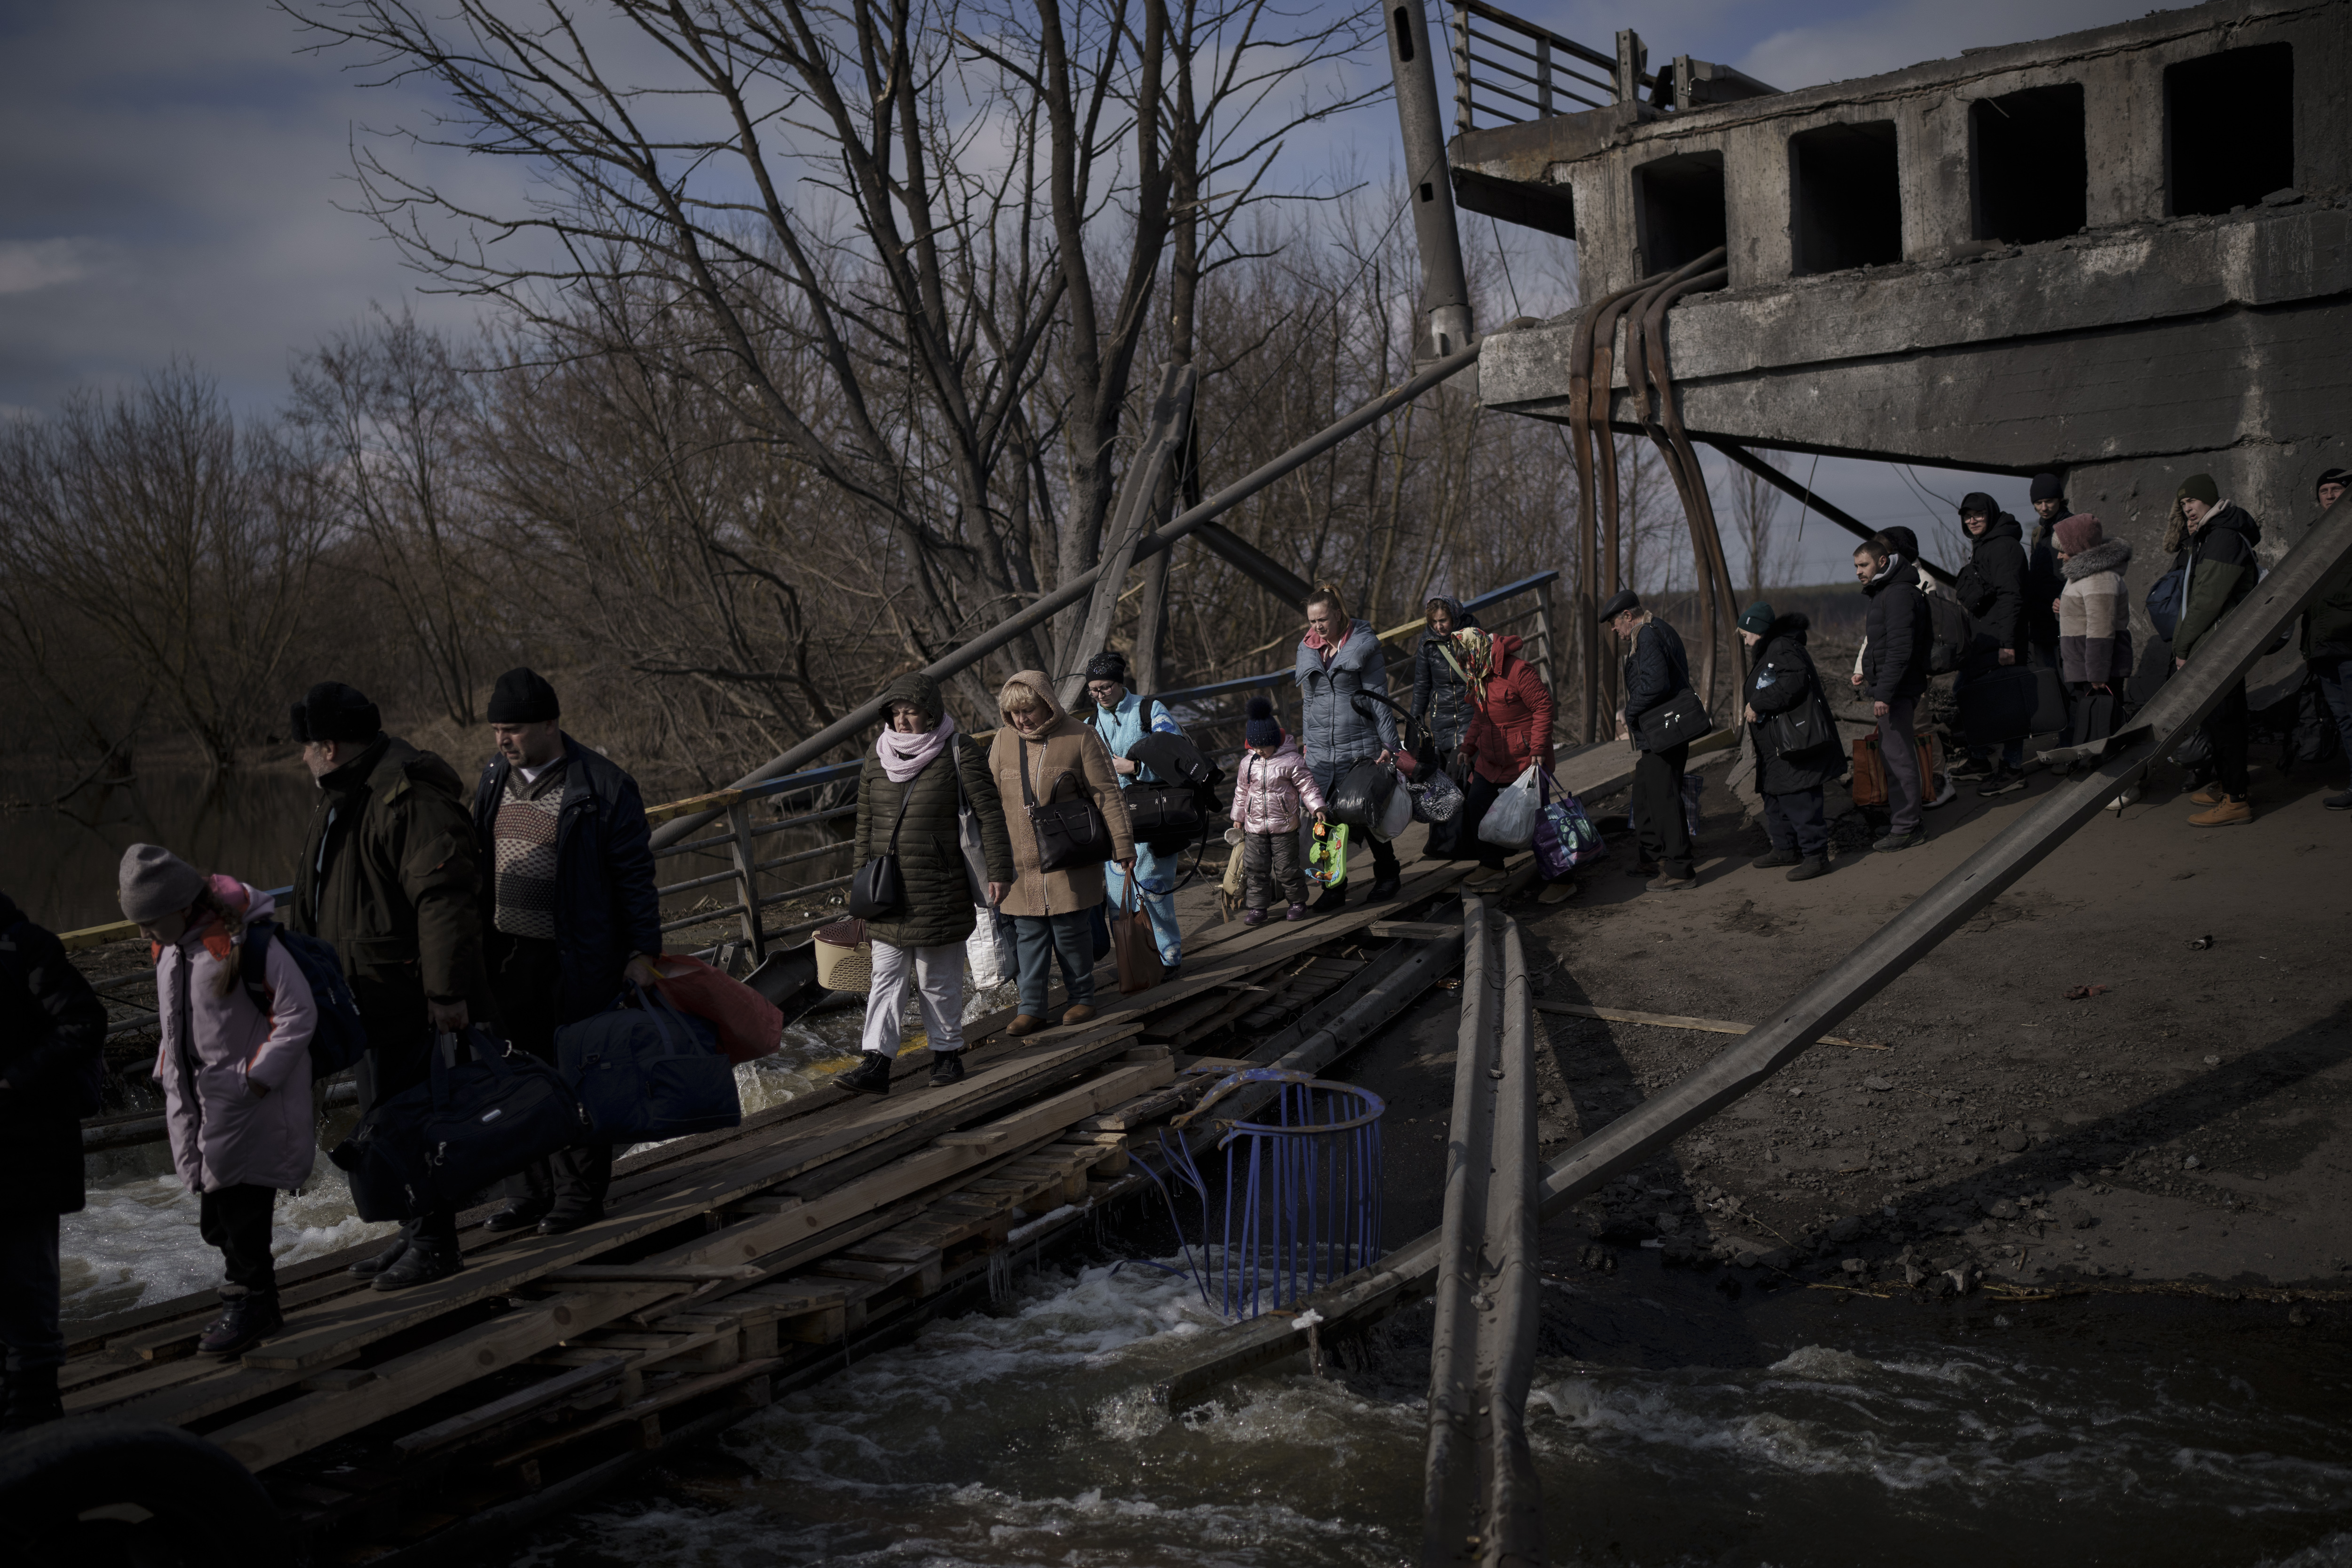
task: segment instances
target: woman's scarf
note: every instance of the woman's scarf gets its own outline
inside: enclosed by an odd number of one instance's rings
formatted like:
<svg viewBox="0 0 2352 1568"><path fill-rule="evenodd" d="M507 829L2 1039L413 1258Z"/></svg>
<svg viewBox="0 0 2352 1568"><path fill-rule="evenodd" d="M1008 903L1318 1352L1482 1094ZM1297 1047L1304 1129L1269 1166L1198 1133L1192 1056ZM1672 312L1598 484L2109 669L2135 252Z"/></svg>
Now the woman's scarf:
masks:
<svg viewBox="0 0 2352 1568"><path fill-rule="evenodd" d="M1486 706L1485 684L1494 675L1494 652L1491 634L1479 627L1464 627L1453 632L1447 644L1441 644L1441 650L1465 685L1474 702L1482 710Z"/></svg>
<svg viewBox="0 0 2352 1568"><path fill-rule="evenodd" d="M877 739L877 754L889 781L901 784L910 781L942 752L958 731L952 714L943 714L940 722L931 730L909 734L886 727Z"/></svg>

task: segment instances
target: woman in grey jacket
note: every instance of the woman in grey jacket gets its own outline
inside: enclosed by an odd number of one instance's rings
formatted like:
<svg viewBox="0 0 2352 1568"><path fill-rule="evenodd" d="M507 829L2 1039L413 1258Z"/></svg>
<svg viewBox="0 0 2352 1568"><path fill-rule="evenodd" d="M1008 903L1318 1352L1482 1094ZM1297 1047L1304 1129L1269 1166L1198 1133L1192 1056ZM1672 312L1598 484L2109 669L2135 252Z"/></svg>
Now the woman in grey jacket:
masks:
<svg viewBox="0 0 2352 1568"><path fill-rule="evenodd" d="M1315 590L1306 605L1309 626L1298 647L1294 674L1302 694L1301 749L1320 791L1328 799L1351 766L1367 756L1387 760L1399 745L1393 710L1383 700L1367 702L1370 718L1353 705L1360 692L1387 696L1388 683L1382 646L1370 623L1349 616L1338 588L1327 584ZM1370 898L1375 903L1395 896L1402 877L1393 846L1368 834L1376 874ZM1346 881L1333 884L1315 906L1321 910L1336 910L1346 902Z"/></svg>

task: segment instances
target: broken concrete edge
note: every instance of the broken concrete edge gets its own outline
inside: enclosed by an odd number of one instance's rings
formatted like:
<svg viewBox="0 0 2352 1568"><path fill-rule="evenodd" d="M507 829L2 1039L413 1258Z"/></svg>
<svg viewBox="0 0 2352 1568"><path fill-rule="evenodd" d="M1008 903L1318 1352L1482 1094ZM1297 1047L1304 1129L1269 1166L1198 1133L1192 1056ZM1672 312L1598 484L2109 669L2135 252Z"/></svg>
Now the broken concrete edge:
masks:
<svg viewBox="0 0 2352 1568"><path fill-rule="evenodd" d="M2204 719L2255 663L2264 647L2309 606L2330 574L2352 553L2352 511L2327 514L2213 633L2197 658L2168 680L2138 717L2147 732L2137 742L2113 749L2096 771L2055 790L1880 929L1778 1015L1696 1071L1544 1165L1538 1213L1546 1219L1660 1152L1688 1130L1740 1100L1805 1052L1816 1040L2040 863L2057 845L2098 815L2116 794L2141 782L2148 765ZM1420 1237L1377 1267L1341 1279L1304 1304L1321 1315L1323 1338L1360 1331L1433 1289L1444 1236L1434 1230ZM1286 1319L1259 1318L1220 1330L1204 1356L1152 1386L1154 1400L1172 1412L1196 1403L1218 1384L1277 1362L1297 1350Z"/></svg>

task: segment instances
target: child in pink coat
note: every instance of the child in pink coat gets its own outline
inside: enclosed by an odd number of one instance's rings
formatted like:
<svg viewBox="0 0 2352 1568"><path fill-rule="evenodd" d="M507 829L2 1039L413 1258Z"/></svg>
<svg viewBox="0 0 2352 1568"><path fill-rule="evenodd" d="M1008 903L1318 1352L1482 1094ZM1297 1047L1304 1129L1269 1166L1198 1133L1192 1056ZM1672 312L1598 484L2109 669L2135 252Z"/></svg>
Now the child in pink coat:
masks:
<svg viewBox="0 0 2352 1568"><path fill-rule="evenodd" d="M1287 921L1306 919L1306 881L1300 863L1298 832L1301 805L1320 816L1325 800L1294 739L1282 731L1268 700L1261 697L1250 700L1245 732L1246 746L1237 774L1230 816L1243 835L1244 925L1263 924L1276 886L1288 900Z"/></svg>
<svg viewBox="0 0 2352 1568"><path fill-rule="evenodd" d="M241 969L250 926L273 913L273 899L229 876L206 877L158 846L137 845L126 852L120 871L120 902L151 942L155 960L161 1042L154 1072L163 1088L170 1145L181 1180L199 1196L200 1234L225 1255L224 1312L199 1338L200 1350L230 1357L239 1354L282 1326L270 1243L275 1194L308 1181L316 1153L309 1046L317 1023L316 1003L301 967L279 942L268 943L257 997L247 989Z"/></svg>

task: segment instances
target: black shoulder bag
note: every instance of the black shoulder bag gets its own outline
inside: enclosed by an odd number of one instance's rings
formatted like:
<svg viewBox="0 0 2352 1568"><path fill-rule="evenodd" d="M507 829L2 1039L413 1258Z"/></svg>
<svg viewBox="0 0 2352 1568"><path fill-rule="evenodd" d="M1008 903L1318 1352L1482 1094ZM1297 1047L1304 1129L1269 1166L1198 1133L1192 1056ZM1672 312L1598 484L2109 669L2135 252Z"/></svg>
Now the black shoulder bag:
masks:
<svg viewBox="0 0 2352 1568"><path fill-rule="evenodd" d="M905 887L898 853L899 833L913 791L928 763L902 786L901 799L887 852L865 861L855 873L846 905L849 915L861 920L885 919L900 910L906 900Z"/></svg>
<svg viewBox="0 0 2352 1568"><path fill-rule="evenodd" d="M1020 763L1024 802L1038 846L1040 870L1050 872L1105 863L1112 858L1113 845L1108 826L1100 809L1082 785L1073 799L1036 802L1026 762L1029 741L1023 739ZM1057 776L1048 795L1058 793L1062 780L1078 781L1066 769Z"/></svg>

